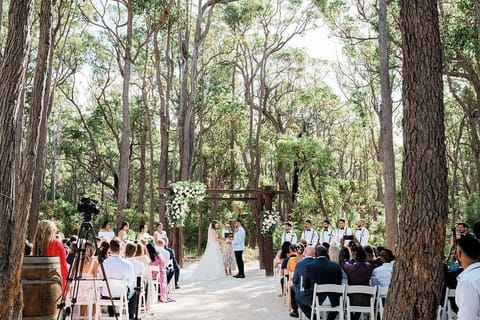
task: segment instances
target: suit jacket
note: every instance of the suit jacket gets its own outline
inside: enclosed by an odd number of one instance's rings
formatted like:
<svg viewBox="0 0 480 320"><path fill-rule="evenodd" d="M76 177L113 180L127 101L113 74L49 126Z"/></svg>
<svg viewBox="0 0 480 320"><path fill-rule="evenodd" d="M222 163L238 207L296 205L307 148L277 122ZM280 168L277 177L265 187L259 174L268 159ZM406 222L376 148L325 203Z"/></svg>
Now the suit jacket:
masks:
<svg viewBox="0 0 480 320"><path fill-rule="evenodd" d="M314 261L313 257L305 257L303 260L297 263L295 269L292 282L298 292L300 289L300 280L302 276L305 277L305 272L306 266Z"/></svg>
<svg viewBox="0 0 480 320"><path fill-rule="evenodd" d="M166 249L170 254L170 259L172 260L173 266L174 269L178 269L179 268L177 259L176 258L175 254L173 250L174 249L168 248L170 247L165 247L165 251Z"/></svg>
<svg viewBox="0 0 480 320"><path fill-rule="evenodd" d="M314 284L341 284L342 280L342 274L341 270L340 265L327 259L326 257L320 257L305 266L304 283L304 287L305 291L313 292ZM322 293L318 295L320 304L326 299L327 295L333 307L339 305L339 294L329 293Z"/></svg>

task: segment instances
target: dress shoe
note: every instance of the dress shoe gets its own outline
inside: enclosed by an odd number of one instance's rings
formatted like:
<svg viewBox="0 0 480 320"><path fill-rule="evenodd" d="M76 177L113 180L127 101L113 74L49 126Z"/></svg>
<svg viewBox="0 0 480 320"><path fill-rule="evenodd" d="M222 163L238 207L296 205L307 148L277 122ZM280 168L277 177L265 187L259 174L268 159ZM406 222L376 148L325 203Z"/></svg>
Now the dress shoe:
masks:
<svg viewBox="0 0 480 320"><path fill-rule="evenodd" d="M290 314L289 313L290 317L298 318L299 316L299 314L297 310L293 310Z"/></svg>
<svg viewBox="0 0 480 320"><path fill-rule="evenodd" d="M245 275L235 275L237 276L233 276L236 278L245 278Z"/></svg>
<svg viewBox="0 0 480 320"><path fill-rule="evenodd" d="M181 287L179 285L175 285L175 289L180 289Z"/></svg>

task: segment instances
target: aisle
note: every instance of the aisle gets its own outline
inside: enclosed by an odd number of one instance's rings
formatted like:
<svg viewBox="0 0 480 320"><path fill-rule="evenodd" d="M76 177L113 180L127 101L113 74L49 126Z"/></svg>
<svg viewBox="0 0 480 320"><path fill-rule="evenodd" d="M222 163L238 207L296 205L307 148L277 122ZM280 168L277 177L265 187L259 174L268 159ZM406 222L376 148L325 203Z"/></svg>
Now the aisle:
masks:
<svg viewBox="0 0 480 320"><path fill-rule="evenodd" d="M282 303L282 298L277 297L279 290L279 280L264 276L264 271L258 269L258 262L246 264L246 279L238 279L229 277L213 282L197 282L193 283L182 280L188 277L196 264L182 270L180 283L181 289L175 290L170 296L175 302L163 304L157 304L153 306L154 315L146 319L165 319L169 320L186 319L198 320L205 319L214 320L265 319L276 320L291 319L288 314L286 305Z"/></svg>

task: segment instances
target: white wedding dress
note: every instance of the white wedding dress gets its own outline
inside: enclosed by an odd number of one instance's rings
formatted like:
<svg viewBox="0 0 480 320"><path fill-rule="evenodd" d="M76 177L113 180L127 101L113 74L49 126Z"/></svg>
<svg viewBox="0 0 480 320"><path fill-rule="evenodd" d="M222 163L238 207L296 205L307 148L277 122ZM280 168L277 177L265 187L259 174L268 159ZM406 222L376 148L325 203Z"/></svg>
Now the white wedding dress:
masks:
<svg viewBox="0 0 480 320"><path fill-rule="evenodd" d="M209 227L207 245L204 253L197 267L189 278L189 280L194 281L201 281L216 280L225 277L225 272L223 263L223 259L220 247L218 240L218 235L215 229Z"/></svg>

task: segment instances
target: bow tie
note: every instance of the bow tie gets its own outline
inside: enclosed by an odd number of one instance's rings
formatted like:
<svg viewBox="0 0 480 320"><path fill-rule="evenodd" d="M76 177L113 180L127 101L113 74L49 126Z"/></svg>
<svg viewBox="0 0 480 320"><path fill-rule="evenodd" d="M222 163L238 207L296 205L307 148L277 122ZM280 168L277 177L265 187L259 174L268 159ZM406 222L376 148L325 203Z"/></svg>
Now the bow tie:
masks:
<svg viewBox="0 0 480 320"><path fill-rule="evenodd" d="M340 230L344 230L344 228L340 228Z"/></svg>
<svg viewBox="0 0 480 320"><path fill-rule="evenodd" d="M286 231L287 234L291 233L289 232L291 231Z"/></svg>
<svg viewBox="0 0 480 320"><path fill-rule="evenodd" d="M312 230L310 229L306 229L307 232L310 232Z"/></svg>

